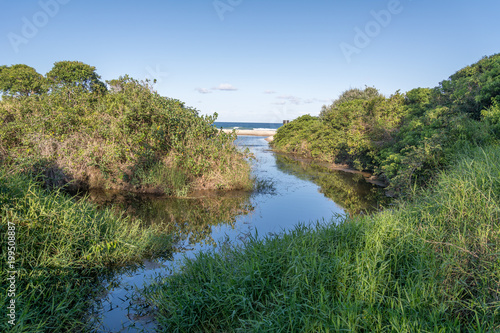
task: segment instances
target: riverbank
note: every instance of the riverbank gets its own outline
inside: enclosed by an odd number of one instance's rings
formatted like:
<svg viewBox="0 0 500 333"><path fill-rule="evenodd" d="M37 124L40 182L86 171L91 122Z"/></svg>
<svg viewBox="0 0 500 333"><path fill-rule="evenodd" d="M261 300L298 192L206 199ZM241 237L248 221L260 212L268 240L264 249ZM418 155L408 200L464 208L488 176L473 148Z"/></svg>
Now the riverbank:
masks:
<svg viewBox="0 0 500 333"><path fill-rule="evenodd" d="M346 218L339 223L319 223L317 227L300 225L291 231L261 239L251 239L242 247L225 247L210 253L199 253L194 260L187 260L182 270L173 276L162 278L145 290L146 300L156 309L160 330L199 331L294 331L316 332L339 331L495 331L500 329L500 187L500 150L497 145L465 152L453 162L453 168L438 175L434 185L415 194L414 198L375 215Z"/></svg>
<svg viewBox="0 0 500 333"><path fill-rule="evenodd" d="M152 278L158 274L165 276L172 274L172 270L182 270L183 256L192 258L200 251L205 253L211 252L222 246L231 246L237 244L257 231L260 238L269 233L279 233L285 230L293 230L298 221L310 222L314 225L316 220L329 219L334 214L356 214L373 212L378 209L379 198L383 196L383 191L365 182L363 178L355 174L332 171L307 161L297 161L272 151L262 137L252 136L239 136L235 143L240 150L249 149L252 156L252 174L260 185L253 193L244 192L216 193L212 196L200 198L163 198L139 195L128 195L120 198L114 192L91 195L93 201L101 202L155 225L172 225L178 251L174 252L171 259L161 262L158 269L143 269L116 277L120 284L115 284L113 290L103 297L100 314L102 318L102 331L119 331L122 324L136 328L143 324L142 320L136 322L133 310L129 310L132 291L136 285L139 289L151 282Z"/></svg>
<svg viewBox="0 0 500 333"><path fill-rule="evenodd" d="M399 90L386 97L373 87L362 89L352 88L343 92L329 105L325 105L321 110L319 116L304 115L279 128L272 143L275 149L318 159L332 163L346 164L351 168L369 171L389 182L389 186L395 193L404 195L416 186L425 186L431 181L436 171L447 167L456 152L469 145L485 146L496 142L500 136L500 90L490 88L500 82L500 54L495 54L459 70L433 88L416 88L403 93Z"/></svg>
<svg viewBox="0 0 500 333"><path fill-rule="evenodd" d="M101 283L105 276L109 275L112 269L140 263L146 258L168 256L171 251L173 240L171 235L160 226L144 226L140 220L130 220L114 213L109 209L98 209L86 200L77 201L60 191L47 191L39 181L27 175L9 173L2 168L0 174L0 244L2 251L9 248L11 266L0 271L0 293L5 296L0 298L0 332L43 332L84 331L92 329L87 317L94 298L105 291ZM12 324L7 322L8 314L12 315ZM14 311L10 312L11 304L15 304ZM7 287L14 287L11 291L7 292ZM10 284L5 282L14 277ZM7 243L9 233L9 246Z"/></svg>

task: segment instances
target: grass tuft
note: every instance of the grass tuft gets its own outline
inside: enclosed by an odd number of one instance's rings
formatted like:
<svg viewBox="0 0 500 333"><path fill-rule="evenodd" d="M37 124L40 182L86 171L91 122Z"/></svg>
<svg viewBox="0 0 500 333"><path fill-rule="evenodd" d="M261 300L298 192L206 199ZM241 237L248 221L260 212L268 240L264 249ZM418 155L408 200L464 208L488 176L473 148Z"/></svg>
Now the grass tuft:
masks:
<svg viewBox="0 0 500 333"><path fill-rule="evenodd" d="M0 279L5 282L10 275L7 271L16 271L15 297L7 297L8 287L7 283L0 284L0 293L5 296L0 299L0 316L5 319L0 322L0 332L32 332L75 331L91 329L87 326L86 315L92 302L92 296L103 291L98 276L108 272L110 267L121 266L140 262L143 257L167 255L171 248L171 238L158 227L143 228L140 221L133 221L113 214L112 210L99 210L84 200L76 201L60 191L50 191L43 189L40 183L25 175L17 174L12 175L3 170L0 173L0 227L2 255L2 267ZM13 268L7 265L7 233L13 222L15 226L15 262ZM11 299L15 299L16 309L15 327L7 323L7 307Z"/></svg>

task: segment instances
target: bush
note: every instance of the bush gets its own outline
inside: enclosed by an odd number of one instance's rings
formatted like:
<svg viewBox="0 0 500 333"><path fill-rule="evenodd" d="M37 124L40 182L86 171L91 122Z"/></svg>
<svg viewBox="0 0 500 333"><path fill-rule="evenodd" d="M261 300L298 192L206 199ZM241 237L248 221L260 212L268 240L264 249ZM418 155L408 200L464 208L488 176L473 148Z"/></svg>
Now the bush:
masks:
<svg viewBox="0 0 500 333"><path fill-rule="evenodd" d="M233 143L235 136L231 134L219 133L213 124L217 116L199 116L197 110L185 106L181 101L160 96L147 82L139 82L127 76L109 82L110 90L104 93L96 74L93 67L79 63L56 63L55 68L47 74L53 84L50 92L28 96L6 97L0 102L0 119L5 119L0 131L0 156L13 168L32 171L36 166L47 165L47 169L55 169L63 181L76 188L107 188L143 192L155 192L173 195L185 194L193 189L209 188L230 189L248 189L252 187L245 155L237 150ZM83 70L66 72L76 66Z"/></svg>
<svg viewBox="0 0 500 333"><path fill-rule="evenodd" d="M500 55L482 58L479 62L459 71L433 89L417 88L409 91L403 95L398 92L388 98L381 96L375 88L353 89L344 92L329 106L323 107L319 118L300 118L279 129L275 138L274 147L280 150L309 156L363 170L372 171L381 178L389 180L391 189L403 194L416 182L420 185L424 185L429 181L436 170L446 166L460 148L470 145L487 145L500 138L497 111L500 100Z"/></svg>

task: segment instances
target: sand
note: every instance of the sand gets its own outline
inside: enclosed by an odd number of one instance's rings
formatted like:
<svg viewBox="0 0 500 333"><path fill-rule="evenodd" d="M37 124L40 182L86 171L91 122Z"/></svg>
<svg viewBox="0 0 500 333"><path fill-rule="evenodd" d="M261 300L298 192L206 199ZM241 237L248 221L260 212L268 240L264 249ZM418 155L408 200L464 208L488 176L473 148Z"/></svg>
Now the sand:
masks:
<svg viewBox="0 0 500 333"><path fill-rule="evenodd" d="M276 135L276 130L270 130L272 129L268 130L236 130L236 134L238 135L259 136L266 137L266 141L270 142L273 140L275 133ZM228 129L226 129L221 130L227 133L231 133L233 131Z"/></svg>

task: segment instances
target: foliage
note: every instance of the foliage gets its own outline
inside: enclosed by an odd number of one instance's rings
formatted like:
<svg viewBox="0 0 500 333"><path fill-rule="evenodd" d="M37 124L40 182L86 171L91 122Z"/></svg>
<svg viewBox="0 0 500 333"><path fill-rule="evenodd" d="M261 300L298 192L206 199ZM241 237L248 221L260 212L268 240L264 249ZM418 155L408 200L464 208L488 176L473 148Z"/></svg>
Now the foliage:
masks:
<svg viewBox="0 0 500 333"><path fill-rule="evenodd" d="M61 61L55 63L52 69L46 75L48 81L51 87L55 88L64 86L68 87L77 88L92 92L102 92L106 91L106 87L102 81L100 81L100 77L96 72L96 68L78 61Z"/></svg>
<svg viewBox="0 0 500 333"><path fill-rule="evenodd" d="M365 89L363 90L356 88L352 88L347 90L340 94L340 96L329 106L324 105L321 110L320 117L321 118L330 112L330 110L338 106L343 103L356 100L369 100L378 97L383 97L376 88L372 87L365 87Z"/></svg>
<svg viewBox="0 0 500 333"><path fill-rule="evenodd" d="M19 64L8 67L6 66L0 66L0 90L4 95L13 96L28 96L44 92L45 79L41 74L37 73L35 69L26 65Z"/></svg>
<svg viewBox="0 0 500 333"><path fill-rule="evenodd" d="M500 95L500 53L489 57L485 57L475 64L466 67L454 74L447 80L441 82L439 88L442 95L441 97L446 106L453 107L459 111L468 114L474 119L479 120L482 110L489 107L492 103L492 99Z"/></svg>
<svg viewBox="0 0 500 333"><path fill-rule="evenodd" d="M352 89L345 92L328 107L323 107L319 118L310 117L297 119L279 129L273 145L280 150L302 154L338 164L345 164L360 170L369 170L390 181L391 188L398 192L406 192L416 180L420 184L426 183L432 176L436 169L446 166L459 148L468 145L486 145L500 138L497 112L500 101L500 54L484 58L477 63L460 70L435 88L417 88L409 91L405 94L396 93L388 98L380 95L374 88Z"/></svg>
<svg viewBox="0 0 500 333"><path fill-rule="evenodd" d="M383 146L393 143L395 132L406 110L403 106L404 102L404 96L398 93L388 98L379 96L378 92L368 99L352 99L340 103L335 103L319 118L308 116L303 116L279 129L272 144L277 148L293 152L300 153L314 157L321 156L320 158L327 161L354 166L359 170L370 169L374 167L374 158Z"/></svg>
<svg viewBox="0 0 500 333"><path fill-rule="evenodd" d="M500 98L496 97L498 98L495 100L493 105L486 109L481 112L482 116L482 118L491 130L496 138L500 138Z"/></svg>
<svg viewBox="0 0 500 333"><path fill-rule="evenodd" d="M47 76L55 85L49 91L40 95L5 99L0 102L0 119L5 119L0 131L0 156L11 168L42 173L49 184L58 185L69 184L75 188L107 188L185 196L192 189L210 188L227 189L251 189L252 183L249 175L250 169L243 153L239 152L233 144L235 135L221 133L212 125L217 116L199 116L197 110L187 107L179 100L163 97L153 90L148 82L140 82L127 76L108 82L112 88L106 95L95 89L99 83L95 68L78 62L58 62Z"/></svg>
<svg viewBox="0 0 500 333"><path fill-rule="evenodd" d="M161 330L176 332L316 332L425 332L498 331L500 327L500 152L496 145L483 150L477 148L456 160L454 169L441 174L433 186L416 194L412 202L403 203L397 208L370 216L360 216L313 227L298 226L288 233L251 239L241 247L223 247L218 251L198 254L195 259L185 261L184 267L173 276L161 277L143 292L149 304L155 307Z"/></svg>

